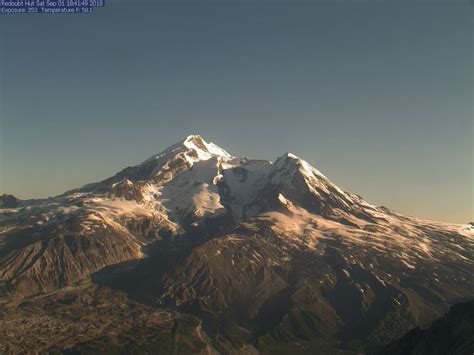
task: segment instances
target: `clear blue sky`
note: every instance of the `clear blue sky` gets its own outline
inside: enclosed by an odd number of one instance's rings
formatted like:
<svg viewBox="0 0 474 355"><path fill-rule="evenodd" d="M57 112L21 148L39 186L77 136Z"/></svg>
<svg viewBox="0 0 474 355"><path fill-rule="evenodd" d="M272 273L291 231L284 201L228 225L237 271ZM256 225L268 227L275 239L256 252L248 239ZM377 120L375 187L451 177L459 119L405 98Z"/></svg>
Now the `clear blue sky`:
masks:
<svg viewBox="0 0 474 355"><path fill-rule="evenodd" d="M191 133L200 134L238 156L244 155L272 160L288 150L306 159L344 189L361 195L372 203L382 204L408 214L431 219L464 223L473 220L473 6L467 1L356 1L210 1L108 0L107 6L91 15L4 15L0 17L0 160L0 193L12 193L22 198L45 197L110 176L124 167L137 164Z"/></svg>

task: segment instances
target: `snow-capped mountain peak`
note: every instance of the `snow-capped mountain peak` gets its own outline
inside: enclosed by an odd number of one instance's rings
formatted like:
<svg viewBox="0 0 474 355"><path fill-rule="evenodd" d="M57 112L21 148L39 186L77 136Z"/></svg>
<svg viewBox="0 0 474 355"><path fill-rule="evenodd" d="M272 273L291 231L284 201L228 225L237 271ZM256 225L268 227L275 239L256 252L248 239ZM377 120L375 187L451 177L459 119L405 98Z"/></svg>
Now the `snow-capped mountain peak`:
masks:
<svg viewBox="0 0 474 355"><path fill-rule="evenodd" d="M177 156L181 153L185 153L185 158L192 163L193 161L206 160L210 159L212 157L226 157L231 158L232 156L228 152L211 142L207 142L199 135L189 135L182 140L175 144L170 146L160 153L154 155L139 165L148 165L151 161L160 162L167 161Z"/></svg>
<svg viewBox="0 0 474 355"><path fill-rule="evenodd" d="M346 340L358 342L365 336L372 340L389 337L397 325L404 334L421 316L429 320L454 302L474 295L473 272L474 238L471 226L422 221L384 208L371 205L358 196L341 190L307 162L288 152L272 163L266 160L232 157L224 150L193 134L139 165L127 167L108 179L44 200L18 200L12 195L0 195L0 303L9 305L3 315L13 320L1 323L11 326L5 332L14 334L19 320L34 330L51 314L65 316L59 326L69 327L79 314L80 322L99 319L92 304L99 304L106 323L127 324L137 318L144 322L129 328L148 342L150 326L154 329L182 324L201 337L202 329L225 331L219 346L223 353L241 353L242 348L227 348L230 338L243 345L250 339L281 339L287 347L287 337L315 345L322 338L323 350L336 339L334 334L357 334ZM89 331L75 340L81 344L89 338L116 341L109 333L98 333L94 322ZM0 353L8 352L11 339L24 338L20 329L17 336L0 337ZM56 340L40 351L45 353L63 343L63 333ZM148 300L154 305L138 313L133 307L142 307L137 300ZM21 297L29 305L13 313ZM188 321L180 312L189 312L198 320ZM39 334L30 344L43 343L44 333ZM248 324L256 324L244 332L234 330ZM125 303L127 295L133 295L133 303ZM221 333L214 333L212 339L221 339ZM85 344L97 350L97 342ZM60 302L58 312L50 307ZM156 344L164 344L160 334ZM117 310L116 303L127 306ZM175 341L175 331L168 332Z"/></svg>
<svg viewBox="0 0 474 355"><path fill-rule="evenodd" d="M217 156L232 157L229 153L220 147L211 142L207 142L199 135L188 135L182 142L183 145L190 149L195 149L198 153L203 152L212 156Z"/></svg>

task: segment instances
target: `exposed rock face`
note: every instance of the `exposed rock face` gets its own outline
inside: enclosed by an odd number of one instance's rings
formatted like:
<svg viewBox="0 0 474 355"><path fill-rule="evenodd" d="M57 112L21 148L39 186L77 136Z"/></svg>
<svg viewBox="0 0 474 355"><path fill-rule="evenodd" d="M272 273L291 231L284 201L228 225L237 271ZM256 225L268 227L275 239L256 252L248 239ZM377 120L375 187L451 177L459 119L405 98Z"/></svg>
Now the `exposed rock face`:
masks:
<svg viewBox="0 0 474 355"><path fill-rule="evenodd" d="M143 200L143 197L140 190L140 187L135 185L134 183L127 179L124 179L121 181L113 184L110 191L109 196L112 198L122 198L126 200L132 200L140 202Z"/></svg>
<svg viewBox="0 0 474 355"><path fill-rule="evenodd" d="M376 351L414 327L425 326L445 312L449 306L474 295L474 241L472 225L458 225L424 221L402 215L385 207L371 205L360 197L342 190L305 161L289 153L272 162L233 156L198 136L192 136L136 166L127 168L108 179L44 200L18 201L4 195L0 200L0 315L0 328L11 329L13 324L34 314L49 318L84 287L92 288L88 302L105 305L99 316L80 299L64 312L77 312L86 330L82 336L72 336L66 343L63 335L52 333L40 349L31 348L43 336L33 330L22 348L20 341L0 339L0 350L21 351L73 350L80 352L94 352L124 346L129 353L150 351L152 344L165 344L170 353L318 353ZM139 313L115 311L107 298L117 300ZM115 332L93 317L100 317L122 324ZM172 314L167 326L152 317L155 312ZM125 323L126 317L132 317L133 331ZM35 312L24 312L23 304L29 304ZM89 331L97 323L104 327L94 332ZM136 322L136 313L149 320Z"/></svg>
<svg viewBox="0 0 474 355"><path fill-rule="evenodd" d="M0 289L3 295L8 294L27 296L57 289L63 287L72 285L107 266L132 259L141 258L140 247L125 233L99 227L95 231L94 237L74 232L66 234L61 233L55 237L41 240L28 245L23 248L11 252L0 258Z"/></svg>

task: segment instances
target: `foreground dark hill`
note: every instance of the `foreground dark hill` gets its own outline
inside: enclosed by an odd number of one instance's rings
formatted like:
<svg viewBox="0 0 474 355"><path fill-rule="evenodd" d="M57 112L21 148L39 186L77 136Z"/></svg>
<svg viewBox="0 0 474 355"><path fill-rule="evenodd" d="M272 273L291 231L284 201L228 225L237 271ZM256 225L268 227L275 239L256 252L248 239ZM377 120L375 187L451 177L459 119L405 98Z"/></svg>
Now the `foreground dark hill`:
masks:
<svg viewBox="0 0 474 355"><path fill-rule="evenodd" d="M288 152L273 162L235 157L197 135L188 138L136 166L124 169L112 177L49 199L23 201L4 195L0 209L0 305L1 323L0 352L18 352L36 350L91 352L106 351L132 353L154 352L159 347L162 353L351 353L376 350L418 326L425 326L445 312L453 304L474 296L474 239L472 226L431 222L405 216L387 208L371 205L360 197L342 190L305 161ZM29 331L24 334L18 330L18 324L25 324ZM38 328L41 322L52 326Z"/></svg>
<svg viewBox="0 0 474 355"><path fill-rule="evenodd" d="M419 328L414 329L400 339L390 344L379 353L388 355L411 354L411 355L422 354L443 355L468 354L472 354L474 350L474 301L454 305L446 315L437 320L429 327L423 330Z"/></svg>

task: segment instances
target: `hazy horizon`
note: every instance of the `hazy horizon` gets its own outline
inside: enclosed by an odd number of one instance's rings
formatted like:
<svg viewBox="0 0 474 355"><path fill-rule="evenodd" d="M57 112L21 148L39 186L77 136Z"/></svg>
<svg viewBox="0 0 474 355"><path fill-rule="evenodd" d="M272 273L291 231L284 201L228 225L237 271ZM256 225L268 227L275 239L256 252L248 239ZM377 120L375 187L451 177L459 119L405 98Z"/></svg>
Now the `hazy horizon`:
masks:
<svg viewBox="0 0 474 355"><path fill-rule="evenodd" d="M194 3L137 0L129 2L109 0L104 8L91 15L66 16L2 16L0 25L0 192L23 198L44 198L109 177L125 167L135 165L191 134L199 134L236 156L246 156L273 161L285 152L291 152L305 159L343 189L362 196L369 202L421 218L459 223L474 221L473 160L473 6L468 2L399 4L389 1L346 3L268 1L258 4L230 1L224 4L213 1Z"/></svg>

